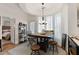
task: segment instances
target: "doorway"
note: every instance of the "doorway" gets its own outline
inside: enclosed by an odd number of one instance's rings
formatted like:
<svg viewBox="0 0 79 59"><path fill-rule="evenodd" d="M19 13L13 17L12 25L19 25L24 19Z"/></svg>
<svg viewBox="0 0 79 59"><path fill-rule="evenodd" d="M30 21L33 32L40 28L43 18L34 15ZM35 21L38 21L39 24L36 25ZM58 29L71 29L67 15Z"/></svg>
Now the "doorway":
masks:
<svg viewBox="0 0 79 59"><path fill-rule="evenodd" d="M14 26L13 25L14 21L13 23L14 20L9 17L2 16L1 21L2 19L2 51L8 51L10 49L15 47L14 41L16 40L13 38L15 38L14 31Z"/></svg>

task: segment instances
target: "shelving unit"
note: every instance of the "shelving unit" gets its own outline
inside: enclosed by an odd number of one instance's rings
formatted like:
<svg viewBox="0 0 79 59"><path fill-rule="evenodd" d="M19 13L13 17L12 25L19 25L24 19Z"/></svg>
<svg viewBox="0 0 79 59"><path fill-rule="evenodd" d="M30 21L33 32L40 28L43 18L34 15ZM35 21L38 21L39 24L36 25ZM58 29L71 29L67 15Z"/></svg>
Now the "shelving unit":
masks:
<svg viewBox="0 0 79 59"><path fill-rule="evenodd" d="M23 42L27 40L26 38L27 34L26 35L27 29L27 24L24 24L20 22L18 26L18 28L19 34L18 32L19 36L19 43Z"/></svg>

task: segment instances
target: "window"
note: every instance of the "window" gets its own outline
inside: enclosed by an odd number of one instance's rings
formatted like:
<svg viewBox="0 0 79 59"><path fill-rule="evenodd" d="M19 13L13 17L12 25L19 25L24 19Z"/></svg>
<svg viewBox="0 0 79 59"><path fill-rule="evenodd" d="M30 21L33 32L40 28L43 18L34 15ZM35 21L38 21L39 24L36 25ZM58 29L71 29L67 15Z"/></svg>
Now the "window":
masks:
<svg viewBox="0 0 79 59"><path fill-rule="evenodd" d="M30 25L30 29L31 33L35 33L35 22L31 22Z"/></svg>
<svg viewBox="0 0 79 59"><path fill-rule="evenodd" d="M42 22L42 18L40 17L38 17L38 32L41 32L43 28L43 27L40 23Z"/></svg>
<svg viewBox="0 0 79 59"><path fill-rule="evenodd" d="M53 16L47 16L46 19L47 27L46 25L46 30L53 30Z"/></svg>
<svg viewBox="0 0 79 59"><path fill-rule="evenodd" d="M61 13L57 13L56 15L55 13L55 19L54 17L55 21L54 26L55 31L54 29L55 33L54 36L56 37L54 37L57 42L61 45L62 44L60 44L62 40L61 41L62 37L61 26Z"/></svg>
<svg viewBox="0 0 79 59"><path fill-rule="evenodd" d="M53 16L46 16L45 19L44 23L45 22L48 24L46 25L41 25L40 23L44 22L42 21L42 17L38 17L38 32L42 32L43 29L48 30L53 30ZM44 26L45 26L45 27L44 28Z"/></svg>

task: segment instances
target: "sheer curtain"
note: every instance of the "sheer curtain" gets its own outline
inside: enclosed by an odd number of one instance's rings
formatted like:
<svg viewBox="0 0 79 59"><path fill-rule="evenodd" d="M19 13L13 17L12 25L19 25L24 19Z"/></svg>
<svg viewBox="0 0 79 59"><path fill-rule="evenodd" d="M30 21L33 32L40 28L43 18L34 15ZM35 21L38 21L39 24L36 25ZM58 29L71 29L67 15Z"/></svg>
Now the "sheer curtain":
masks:
<svg viewBox="0 0 79 59"><path fill-rule="evenodd" d="M43 27L43 26L39 24L42 22L42 17L38 17L38 32L41 32Z"/></svg>
<svg viewBox="0 0 79 59"><path fill-rule="evenodd" d="M46 30L53 30L53 16L47 16L46 19L47 27L46 25Z"/></svg>
<svg viewBox="0 0 79 59"><path fill-rule="evenodd" d="M55 39L58 43L61 47L61 45L62 39L61 41L62 37L61 26L61 13L57 13L55 16L54 20L55 20L54 24L55 23L54 27L55 35Z"/></svg>

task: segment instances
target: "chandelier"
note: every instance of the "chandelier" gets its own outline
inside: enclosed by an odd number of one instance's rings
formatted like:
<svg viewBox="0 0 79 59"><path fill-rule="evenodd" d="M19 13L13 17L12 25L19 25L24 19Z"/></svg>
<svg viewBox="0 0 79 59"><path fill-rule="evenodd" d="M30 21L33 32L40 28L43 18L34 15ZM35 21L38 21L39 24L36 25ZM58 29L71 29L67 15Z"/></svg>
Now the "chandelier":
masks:
<svg viewBox="0 0 79 59"><path fill-rule="evenodd" d="M42 6L41 10L42 8L42 23L40 23L41 25L45 25L46 28L47 22L46 24L45 18L44 11L46 7L45 6L43 2L41 8Z"/></svg>

